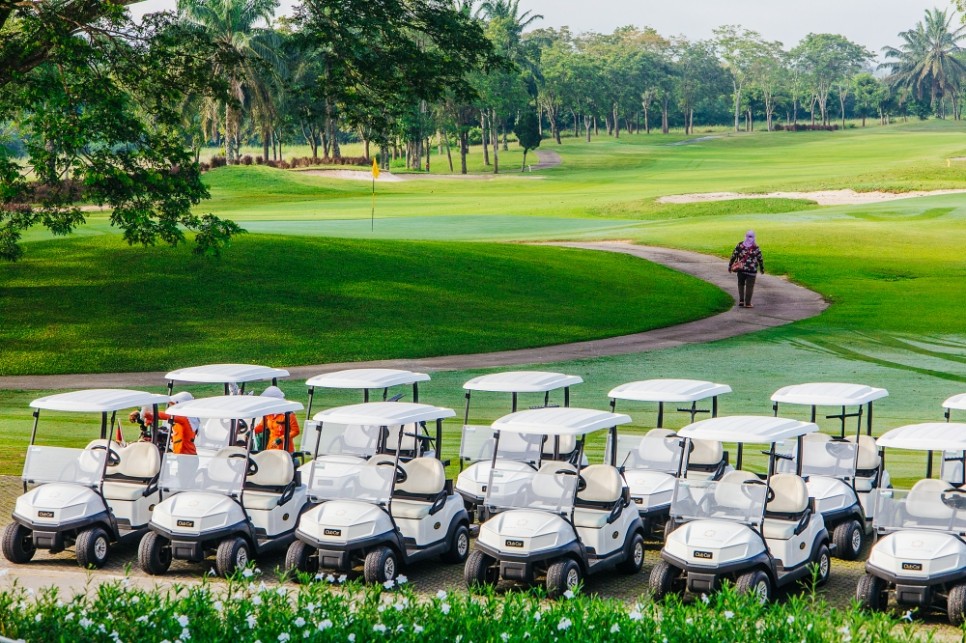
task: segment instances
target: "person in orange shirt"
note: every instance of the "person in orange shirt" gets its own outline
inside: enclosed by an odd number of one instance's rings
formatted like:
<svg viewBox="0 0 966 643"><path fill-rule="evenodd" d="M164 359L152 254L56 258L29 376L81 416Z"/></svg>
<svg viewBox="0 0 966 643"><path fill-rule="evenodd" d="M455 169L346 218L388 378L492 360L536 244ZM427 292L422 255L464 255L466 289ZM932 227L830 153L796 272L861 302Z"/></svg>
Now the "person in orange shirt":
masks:
<svg viewBox="0 0 966 643"><path fill-rule="evenodd" d="M265 423L268 427L268 439L264 449L285 449L285 413L266 416L263 420L256 424L254 431L257 436L265 431ZM300 433L299 424L294 414L289 414L290 432L289 431L288 452L294 452L295 439ZM265 397L271 397L279 399L285 399L284 392L276 386L269 386L261 395Z"/></svg>
<svg viewBox="0 0 966 643"><path fill-rule="evenodd" d="M170 448L172 453L180 455L198 455L194 442L199 423L198 419L174 415L162 411L158 413L158 419L169 421L170 425ZM193 396L187 392L181 392L171 396L168 406L168 410L177 403L193 400ZM144 421L149 424L153 422L153 415L148 407L144 407L140 414ZM134 417L132 412L131 416L132 422Z"/></svg>

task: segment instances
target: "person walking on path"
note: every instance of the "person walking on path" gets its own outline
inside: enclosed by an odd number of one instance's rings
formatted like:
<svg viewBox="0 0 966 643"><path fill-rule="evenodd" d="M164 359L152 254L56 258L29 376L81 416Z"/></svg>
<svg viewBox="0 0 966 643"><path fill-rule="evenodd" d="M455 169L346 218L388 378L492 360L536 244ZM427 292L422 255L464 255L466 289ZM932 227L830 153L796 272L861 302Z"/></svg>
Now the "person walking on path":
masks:
<svg viewBox="0 0 966 643"><path fill-rule="evenodd" d="M756 243L756 239L754 230L749 230L746 234L745 239L737 244L730 259L728 267L729 272L737 273L739 299L738 307L753 308L752 299L757 272L765 273L762 253L760 248Z"/></svg>

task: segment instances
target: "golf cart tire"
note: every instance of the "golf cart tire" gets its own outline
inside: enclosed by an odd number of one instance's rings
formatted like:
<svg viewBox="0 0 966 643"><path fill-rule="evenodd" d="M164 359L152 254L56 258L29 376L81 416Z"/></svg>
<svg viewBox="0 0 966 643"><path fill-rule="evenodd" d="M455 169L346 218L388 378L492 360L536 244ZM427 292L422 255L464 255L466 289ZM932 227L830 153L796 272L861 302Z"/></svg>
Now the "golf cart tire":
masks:
<svg viewBox="0 0 966 643"><path fill-rule="evenodd" d="M760 603L763 604L770 602L773 592L773 585L771 579L767 573L760 569L756 569L738 576L736 583L736 589L740 594L757 595Z"/></svg>
<svg viewBox="0 0 966 643"><path fill-rule="evenodd" d="M664 560L660 560L652 569L650 574L648 583L653 599L657 601L676 591L676 586L682 574L681 570Z"/></svg>
<svg viewBox="0 0 966 643"><path fill-rule="evenodd" d="M618 564L618 569L622 572L631 575L637 574L642 570L645 555L644 552L644 540L640 532L635 532L631 538L626 551L624 560Z"/></svg>
<svg viewBox="0 0 966 643"><path fill-rule="evenodd" d="M865 540L862 527L858 521L854 519L850 519L836 526L833 531L833 539L836 549L836 553L838 557L844 560L855 560L860 556L865 544Z"/></svg>
<svg viewBox="0 0 966 643"><path fill-rule="evenodd" d="M169 568L172 561L172 554L170 544L166 538L155 532L149 531L141 540L138 550L138 563L141 569L148 574L157 576L165 574Z"/></svg>
<svg viewBox="0 0 966 643"><path fill-rule="evenodd" d="M469 554L470 544L470 534L467 525L460 523L454 530L449 540L449 549L441 556L442 562L453 564L465 562Z"/></svg>
<svg viewBox="0 0 966 643"><path fill-rule="evenodd" d="M33 543L31 530L18 522L12 522L4 527L2 539L2 552L5 558L12 563L21 564L29 562L33 557L36 551L36 548Z"/></svg>
<svg viewBox="0 0 966 643"><path fill-rule="evenodd" d="M464 569L464 579L468 589L480 588L490 585L495 585L498 579L499 572L499 568L495 566L496 560L492 557L479 550L474 550L468 554Z"/></svg>
<svg viewBox="0 0 966 643"><path fill-rule="evenodd" d="M223 577L228 578L238 570L246 567L251 559L250 550L249 546L246 540L240 536L225 538L219 543L216 554L216 567L218 574Z"/></svg>
<svg viewBox="0 0 966 643"><path fill-rule="evenodd" d="M949 622L954 626L959 627L966 619L966 582L953 586L950 590L947 597L947 614Z"/></svg>
<svg viewBox="0 0 966 643"><path fill-rule="evenodd" d="M399 562L395 553L389 546L380 546L368 553L365 558L364 567L364 577L366 582L371 584L380 583L384 583L391 580L395 580L399 570Z"/></svg>
<svg viewBox="0 0 966 643"><path fill-rule="evenodd" d="M291 579L296 583L300 582L299 574L315 574L318 570L318 559L313 562L312 557L314 552L314 548L300 540L296 540L291 543L286 553L285 564L285 568Z"/></svg>
<svg viewBox="0 0 966 643"><path fill-rule="evenodd" d="M819 548L813 564L818 573L813 577L818 586L824 586L830 578L831 572L831 554L829 548L826 544L822 544Z"/></svg>
<svg viewBox="0 0 966 643"><path fill-rule="evenodd" d="M582 579L582 575L580 567L577 562L570 558L564 558L553 563L549 566L546 575L546 584L547 594L549 598L557 598L564 595L567 590L573 591L580 583Z"/></svg>
<svg viewBox="0 0 966 643"><path fill-rule="evenodd" d="M877 576L867 573L859 579L856 590L856 599L860 606L865 609L871 611L884 611L888 603L887 584L885 580Z"/></svg>
<svg viewBox="0 0 966 643"><path fill-rule="evenodd" d="M75 552L78 563L83 569L94 568L101 568L107 562L110 544L110 536L102 527L96 526L78 533L75 543Z"/></svg>

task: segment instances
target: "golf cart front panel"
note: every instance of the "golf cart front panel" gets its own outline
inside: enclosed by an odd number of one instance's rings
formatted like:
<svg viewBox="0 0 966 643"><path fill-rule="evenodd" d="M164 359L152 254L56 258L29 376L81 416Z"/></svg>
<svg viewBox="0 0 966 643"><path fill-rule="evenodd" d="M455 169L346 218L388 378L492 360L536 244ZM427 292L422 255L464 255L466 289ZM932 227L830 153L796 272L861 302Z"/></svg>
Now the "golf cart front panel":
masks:
<svg viewBox="0 0 966 643"><path fill-rule="evenodd" d="M545 554L549 557L558 555L560 551L576 543L576 533L572 524L562 516L544 511L532 511L517 509L498 514L481 525L477 546L484 546L499 559L519 557L529 557L533 560L538 560L534 556Z"/></svg>
<svg viewBox="0 0 966 643"><path fill-rule="evenodd" d="M966 577L966 543L957 535L945 532L909 529L888 534L880 538L870 554L866 570L899 585L938 585L952 582Z"/></svg>
<svg viewBox="0 0 966 643"><path fill-rule="evenodd" d="M394 530L394 524L388 512L381 506L364 501L344 500L337 500L324 503L303 514L295 535L304 542L320 549L345 549L362 548L386 540Z"/></svg>

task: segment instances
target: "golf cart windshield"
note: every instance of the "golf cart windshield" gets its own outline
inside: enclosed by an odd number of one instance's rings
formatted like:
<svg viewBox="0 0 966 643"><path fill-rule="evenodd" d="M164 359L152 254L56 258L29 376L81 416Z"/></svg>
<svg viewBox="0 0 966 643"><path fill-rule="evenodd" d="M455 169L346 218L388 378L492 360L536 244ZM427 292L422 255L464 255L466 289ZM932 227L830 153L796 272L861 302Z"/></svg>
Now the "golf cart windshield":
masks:
<svg viewBox="0 0 966 643"><path fill-rule="evenodd" d="M616 443L616 465L629 470L643 470L656 471L676 475L681 461L682 445L683 440L679 437L653 436L618 435ZM611 450L613 446L610 434L608 438L605 462L611 462Z"/></svg>
<svg viewBox="0 0 966 643"><path fill-rule="evenodd" d="M802 475L824 476L838 478L853 478L855 473L856 454L859 446L854 442L834 440L817 442L805 440L802 452Z"/></svg>
<svg viewBox="0 0 966 643"><path fill-rule="evenodd" d="M94 445L85 449L39 446L35 445L28 447L22 479L30 483L70 482L88 486L97 486L101 481L108 452L105 439L104 444ZM112 450L117 451L120 447L114 443Z"/></svg>
<svg viewBox="0 0 966 643"><path fill-rule="evenodd" d="M713 518L752 524L761 523L766 501L766 485L760 481L750 481L738 482L680 479L676 483L670 511L672 518L680 522Z"/></svg>
<svg viewBox="0 0 966 643"><path fill-rule="evenodd" d="M966 490L956 489L937 480L928 480L939 484L934 489L917 490L915 486L912 491L889 489L881 489L877 494L874 517L876 528L883 532L895 531L902 529L923 529L950 532L959 534L966 533Z"/></svg>
<svg viewBox="0 0 966 643"><path fill-rule="evenodd" d="M372 425L363 425L343 424L310 420L300 449L313 454L318 443L318 456L329 455L350 455L365 458L369 458L377 453L381 427Z"/></svg>
<svg viewBox="0 0 966 643"><path fill-rule="evenodd" d="M332 462L316 459L311 463L308 484L308 494L315 502L338 499L355 500L377 504L384 504L388 502L391 494L396 465L390 460L372 460L363 465L346 463Z"/></svg>
<svg viewBox="0 0 966 643"><path fill-rule="evenodd" d="M162 465L159 485L164 492L203 491L231 495L240 494L246 475L249 458L243 448L229 448L215 455L178 455L170 453L165 455Z"/></svg>
<svg viewBox="0 0 966 643"><path fill-rule="evenodd" d="M496 431L489 426L464 425L460 449L460 457L463 461L470 462L488 461L492 459L496 442L495 437ZM502 459L529 463L535 465L540 461L543 436L531 434L504 433L500 438L498 457Z"/></svg>
<svg viewBox="0 0 966 643"><path fill-rule="evenodd" d="M550 462L538 471L500 469L500 460L492 471L487 489L485 504L497 510L508 509L536 509L566 514L572 511L579 478L574 470L562 463Z"/></svg>

